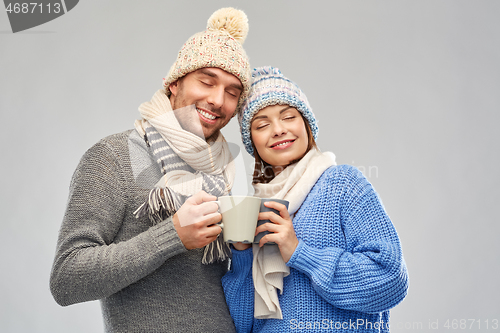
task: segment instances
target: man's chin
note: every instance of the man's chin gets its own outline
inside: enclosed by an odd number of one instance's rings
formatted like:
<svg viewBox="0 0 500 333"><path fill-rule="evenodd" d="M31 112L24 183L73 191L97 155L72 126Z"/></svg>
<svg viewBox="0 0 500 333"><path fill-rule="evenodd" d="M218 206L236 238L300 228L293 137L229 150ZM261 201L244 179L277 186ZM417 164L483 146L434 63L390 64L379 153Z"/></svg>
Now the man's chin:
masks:
<svg viewBox="0 0 500 333"><path fill-rule="evenodd" d="M204 130L205 140L208 142L215 141L217 138L220 132L221 131L215 131L205 132Z"/></svg>
<svg viewBox="0 0 500 333"><path fill-rule="evenodd" d="M215 138L217 137L220 130L221 129L217 128L218 123L216 124L210 125L202 122L201 125L204 137L207 142L209 139L210 138Z"/></svg>

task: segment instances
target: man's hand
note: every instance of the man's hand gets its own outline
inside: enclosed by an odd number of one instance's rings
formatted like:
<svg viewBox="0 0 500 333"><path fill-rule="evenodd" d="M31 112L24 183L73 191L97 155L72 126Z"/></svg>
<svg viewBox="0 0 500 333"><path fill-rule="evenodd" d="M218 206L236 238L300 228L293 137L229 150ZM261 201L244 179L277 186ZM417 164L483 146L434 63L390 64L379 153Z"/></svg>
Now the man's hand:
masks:
<svg viewBox="0 0 500 333"><path fill-rule="evenodd" d="M221 222L221 215L218 211L218 205L214 201L218 198L201 191L186 200L186 201L173 217L174 226L184 246L189 250L197 248L201 248L215 240L222 230L216 223Z"/></svg>

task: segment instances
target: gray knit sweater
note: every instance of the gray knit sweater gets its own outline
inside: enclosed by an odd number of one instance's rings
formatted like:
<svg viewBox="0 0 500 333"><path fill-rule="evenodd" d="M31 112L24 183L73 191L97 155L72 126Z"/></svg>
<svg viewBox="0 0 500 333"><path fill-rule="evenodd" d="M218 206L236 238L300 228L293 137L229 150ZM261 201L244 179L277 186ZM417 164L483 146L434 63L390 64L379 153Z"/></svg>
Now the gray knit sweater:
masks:
<svg viewBox="0 0 500 333"><path fill-rule="evenodd" d="M228 311L221 285L221 278L227 270L227 263L202 265L202 249L188 251L183 245L170 218L154 226L147 217L136 219L133 213L146 199L150 190L162 175L160 170L144 140L135 130L106 137L88 150L80 162L72 178L67 208L60 231L55 259L51 275L50 286L54 299L61 305L65 306L86 301L101 300L106 332L235 332L234 325Z"/></svg>

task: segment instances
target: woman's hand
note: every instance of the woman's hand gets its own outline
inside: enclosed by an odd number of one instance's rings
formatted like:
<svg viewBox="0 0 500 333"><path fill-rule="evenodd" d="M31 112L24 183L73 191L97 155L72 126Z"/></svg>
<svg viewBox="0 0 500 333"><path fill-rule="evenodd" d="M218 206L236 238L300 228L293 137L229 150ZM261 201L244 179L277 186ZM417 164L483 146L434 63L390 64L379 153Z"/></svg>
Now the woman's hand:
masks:
<svg viewBox="0 0 500 333"><path fill-rule="evenodd" d="M292 220L285 205L275 202L270 201L263 204L267 207L279 211L280 216L271 211L259 213L258 220L269 220L273 223L264 223L256 229L256 235L264 231L269 231L270 233L261 238L259 245L261 247L268 242L273 242L278 245L282 256L285 262L288 262L295 250L299 242L294 231Z"/></svg>

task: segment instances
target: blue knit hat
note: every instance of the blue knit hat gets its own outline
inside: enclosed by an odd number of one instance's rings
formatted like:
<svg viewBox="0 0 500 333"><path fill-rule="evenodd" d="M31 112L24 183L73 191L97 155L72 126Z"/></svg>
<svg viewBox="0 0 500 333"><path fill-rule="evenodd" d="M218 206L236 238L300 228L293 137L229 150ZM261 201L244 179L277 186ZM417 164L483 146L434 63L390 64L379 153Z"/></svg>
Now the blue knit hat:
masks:
<svg viewBox="0 0 500 333"><path fill-rule="evenodd" d="M238 115L238 119L243 143L248 153L253 156L254 152L252 147L250 129L253 117L262 109L268 106L277 105L289 105L297 109L304 117L308 122L314 139L317 140L318 130L317 122L306 97L297 84L283 76L280 70L274 67L266 66L253 69L252 75L252 82L248 96L242 107L241 111Z"/></svg>

